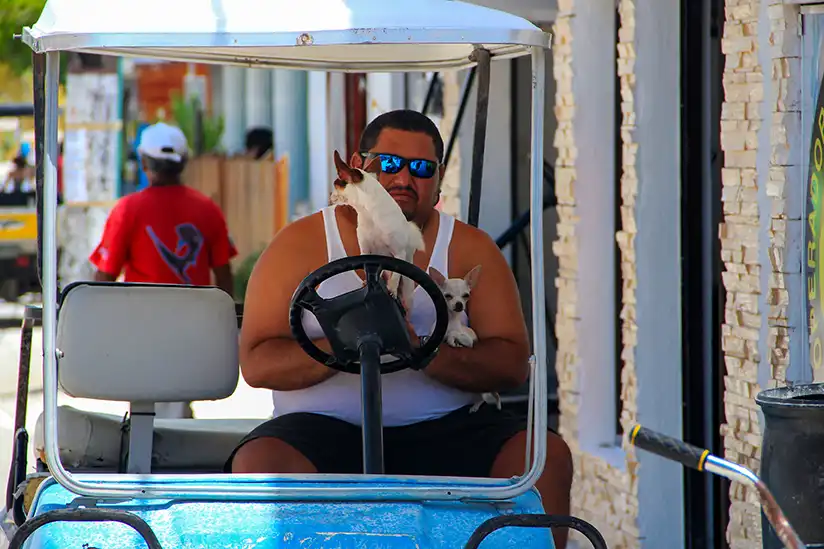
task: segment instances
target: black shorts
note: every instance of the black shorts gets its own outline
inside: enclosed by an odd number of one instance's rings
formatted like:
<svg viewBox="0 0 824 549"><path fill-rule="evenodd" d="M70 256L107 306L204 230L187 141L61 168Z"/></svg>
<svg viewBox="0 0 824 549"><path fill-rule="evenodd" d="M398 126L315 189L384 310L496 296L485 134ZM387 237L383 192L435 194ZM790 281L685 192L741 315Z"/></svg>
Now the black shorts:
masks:
<svg viewBox="0 0 824 549"><path fill-rule="evenodd" d="M440 418L399 427L384 427L384 458L386 474L403 475L477 477L489 477L494 462L503 445L516 434L527 429L526 414L497 409L494 405L484 404L475 413L470 413L471 406L463 407ZM327 416L310 413L292 413L265 422L243 438L225 464L224 472L231 472L231 463L235 453L245 443L260 437L273 437L289 444L311 461L319 473L346 474L358 474L363 472L362 455L362 435L360 426Z"/></svg>

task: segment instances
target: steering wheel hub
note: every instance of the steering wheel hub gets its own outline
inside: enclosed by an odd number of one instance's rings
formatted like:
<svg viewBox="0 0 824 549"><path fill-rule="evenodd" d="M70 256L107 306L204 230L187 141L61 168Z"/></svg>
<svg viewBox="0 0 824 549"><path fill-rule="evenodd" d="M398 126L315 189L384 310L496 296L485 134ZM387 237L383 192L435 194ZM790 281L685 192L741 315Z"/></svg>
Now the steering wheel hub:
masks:
<svg viewBox="0 0 824 549"><path fill-rule="evenodd" d="M294 293L290 309L290 328L299 345L315 360L338 371L356 374L360 373L360 346L367 342L377 344L383 357L380 368L382 374L395 372L406 368L423 369L432 359L445 335L448 322L448 311L445 299L437 284L422 270L409 262L381 255L362 255L342 258L326 264L306 277ZM393 272L409 278L424 289L435 305L436 323L432 333L422 345L416 347L412 342L401 305L389 293L381 275L383 271ZM363 269L366 275L364 287L325 300L318 294L317 287L326 280L341 273ZM304 310L313 313L331 346L333 354L326 353L315 345L307 335L302 323ZM385 360L386 355L394 355L394 359Z"/></svg>

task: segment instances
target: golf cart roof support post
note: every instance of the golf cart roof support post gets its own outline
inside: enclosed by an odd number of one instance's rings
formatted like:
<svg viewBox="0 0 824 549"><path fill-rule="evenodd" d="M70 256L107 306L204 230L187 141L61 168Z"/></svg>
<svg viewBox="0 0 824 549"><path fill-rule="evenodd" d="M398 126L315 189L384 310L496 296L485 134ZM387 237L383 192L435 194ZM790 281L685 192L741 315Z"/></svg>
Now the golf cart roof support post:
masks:
<svg viewBox="0 0 824 549"><path fill-rule="evenodd" d="M535 452L532 466L525 476L534 484L543 471L546 457L547 419L547 387L546 304L545 295L543 205L544 133L545 93L545 51L538 47L532 47L532 103L531 114L530 201L531 287L533 342L533 352L536 361L535 376L533 380L536 409L534 441Z"/></svg>
<svg viewBox="0 0 824 549"><path fill-rule="evenodd" d="M45 54L32 53L33 69L33 99L35 146L35 187L37 227L37 275L42 287L43 279L43 209L45 170L44 136L45 132L45 96L46 62Z"/></svg>
<svg viewBox="0 0 824 549"><path fill-rule="evenodd" d="M58 113L59 69L60 51L45 53L44 112L44 130L42 136L44 155L38 155L38 162L42 162L44 179L42 198L42 229L42 245L41 262L46 276L42 276L42 299L43 373L44 425L45 450L47 465L52 474L58 482L67 487L75 484L62 466L57 437L57 396L58 392L56 334L57 310L57 253L56 230L57 198Z"/></svg>
<svg viewBox="0 0 824 549"><path fill-rule="evenodd" d="M468 224L477 227L479 222L481 191L484 164L485 142L487 128L490 81L490 63L491 59L490 52L483 48L476 48L472 55L477 64L478 82L476 100L476 108L473 143L473 149L468 214Z"/></svg>

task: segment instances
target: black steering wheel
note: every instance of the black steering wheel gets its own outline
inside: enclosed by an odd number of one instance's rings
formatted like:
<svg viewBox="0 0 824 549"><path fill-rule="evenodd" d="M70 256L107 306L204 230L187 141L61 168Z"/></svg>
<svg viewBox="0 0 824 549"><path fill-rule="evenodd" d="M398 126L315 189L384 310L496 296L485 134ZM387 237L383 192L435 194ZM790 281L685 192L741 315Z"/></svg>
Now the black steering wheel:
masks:
<svg viewBox="0 0 824 549"><path fill-rule="evenodd" d="M296 289L290 304L290 328L297 342L306 353L319 362L338 371L355 374L360 374L360 347L365 342L377 343L382 353L398 357L380 364L380 373L385 374L408 368L419 370L425 368L434 356L445 335L448 324L448 308L442 292L429 275L412 263L383 255L362 255L342 258L331 262L310 273ZM432 334L418 347L413 346L401 305L388 291L381 271L389 271L408 277L424 289L435 305L436 321ZM326 300L315 289L324 281L338 274L363 269L366 274L365 286ZM302 321L302 310L307 310L313 313L330 344L334 355L325 352L316 346L306 333Z"/></svg>

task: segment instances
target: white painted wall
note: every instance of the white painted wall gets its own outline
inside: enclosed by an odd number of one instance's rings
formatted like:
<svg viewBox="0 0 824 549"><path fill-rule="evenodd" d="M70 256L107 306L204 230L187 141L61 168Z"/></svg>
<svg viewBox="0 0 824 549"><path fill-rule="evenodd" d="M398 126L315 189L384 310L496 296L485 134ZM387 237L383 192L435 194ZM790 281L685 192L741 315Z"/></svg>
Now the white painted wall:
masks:
<svg viewBox="0 0 824 549"><path fill-rule="evenodd" d="M384 113L392 110L404 108L404 78L402 73L368 73L366 78L367 84L367 124L376 117Z"/></svg>
<svg viewBox="0 0 824 549"><path fill-rule="evenodd" d="M612 0L594 0L576 4L576 16L572 23L573 36L585 36L586 40L576 40L573 58L575 109L574 135L578 152L575 195L580 222L576 229L579 245L579 306L580 320L578 331L586 340L579 345L580 391L579 438L583 450L606 460L618 468L625 468L624 454L617 442L616 421L616 387L620 382L616 375L616 348L615 333L618 320L614 280L615 244L615 153L616 139L614 130L615 58L615 8Z"/></svg>
<svg viewBox="0 0 824 549"><path fill-rule="evenodd" d="M637 163L639 182L636 212L638 231L635 244L637 263L637 341L636 356L638 421L651 429L677 437L682 436L682 387L680 239L680 36L674 29L680 29L680 2L676 0L636 0L635 18L636 86L634 95L637 127L634 138L639 144ZM682 547L684 538L683 499L683 466L647 453L639 452L640 472L638 483L639 503L639 529L645 548Z"/></svg>
<svg viewBox="0 0 824 549"><path fill-rule="evenodd" d="M225 129L222 140L222 146L228 154L236 154L244 151L245 122L243 104L241 98L245 98L245 77L243 68L231 66L222 66L220 74L220 112L224 115Z"/></svg>
<svg viewBox="0 0 824 549"><path fill-rule="evenodd" d="M342 156L346 156L346 113L345 82L344 73L328 73L327 119L328 123L327 129L328 135L328 147L326 159L329 167L329 173L334 174L333 150L338 150ZM330 179L327 184L331 186L333 179Z"/></svg>
<svg viewBox="0 0 824 549"><path fill-rule="evenodd" d="M254 127L273 127L272 104L271 92L272 88L272 71L269 69L245 68L245 95L244 105L246 112L246 121L244 132Z"/></svg>
<svg viewBox="0 0 824 549"><path fill-rule="evenodd" d="M331 175L331 166L329 162L331 148L329 142L329 125L328 112L329 92L327 83L328 73L319 71L308 72L308 110L309 162L309 193L310 209L315 212L327 205L333 179Z"/></svg>

